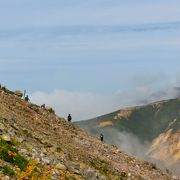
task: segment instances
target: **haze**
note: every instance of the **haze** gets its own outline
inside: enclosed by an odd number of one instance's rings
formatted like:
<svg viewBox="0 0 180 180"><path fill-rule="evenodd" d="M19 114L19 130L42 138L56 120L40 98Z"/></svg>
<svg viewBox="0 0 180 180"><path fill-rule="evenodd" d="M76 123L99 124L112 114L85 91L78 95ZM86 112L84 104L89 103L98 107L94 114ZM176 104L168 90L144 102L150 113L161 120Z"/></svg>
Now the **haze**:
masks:
<svg viewBox="0 0 180 180"><path fill-rule="evenodd" d="M132 1L128 0L124 1L120 0L53 0L25 1L21 0L5 1L0 0L0 71L1 83L11 89L26 89L32 101L41 104L45 103L53 107L59 115L66 117L68 113L72 114L74 120L86 119L113 111L122 107L135 105L157 100L175 97L179 96L180 76L180 1L176 0L172 1L168 0L150 1L136 0Z"/></svg>

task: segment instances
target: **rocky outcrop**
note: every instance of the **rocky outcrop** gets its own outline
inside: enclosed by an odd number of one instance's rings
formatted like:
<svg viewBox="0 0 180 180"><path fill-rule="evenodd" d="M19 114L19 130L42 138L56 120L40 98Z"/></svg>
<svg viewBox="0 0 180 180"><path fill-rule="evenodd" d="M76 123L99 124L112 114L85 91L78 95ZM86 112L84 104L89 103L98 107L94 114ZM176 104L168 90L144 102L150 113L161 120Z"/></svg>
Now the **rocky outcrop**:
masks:
<svg viewBox="0 0 180 180"><path fill-rule="evenodd" d="M172 129L169 130L159 135L153 142L148 152L147 153L150 157L161 162L166 165L166 167L172 171L180 176L179 167L180 169L180 130L174 133Z"/></svg>
<svg viewBox="0 0 180 180"><path fill-rule="evenodd" d="M23 92L19 90L17 90L14 92L16 96L21 97L19 98L23 97Z"/></svg>

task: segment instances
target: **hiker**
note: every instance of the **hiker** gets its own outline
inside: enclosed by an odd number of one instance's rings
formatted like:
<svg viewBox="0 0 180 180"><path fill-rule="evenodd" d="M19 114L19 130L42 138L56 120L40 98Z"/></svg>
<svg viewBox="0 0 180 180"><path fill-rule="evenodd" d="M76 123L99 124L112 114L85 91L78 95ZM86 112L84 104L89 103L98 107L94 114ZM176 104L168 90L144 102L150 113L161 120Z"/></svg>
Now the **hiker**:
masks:
<svg viewBox="0 0 180 180"><path fill-rule="evenodd" d="M101 132L100 137L101 142L103 142L104 138L103 134Z"/></svg>
<svg viewBox="0 0 180 180"><path fill-rule="evenodd" d="M45 110L45 104L43 104L42 103L41 108L44 108Z"/></svg>
<svg viewBox="0 0 180 180"><path fill-rule="evenodd" d="M70 114L68 116L68 121L71 122L72 118Z"/></svg>
<svg viewBox="0 0 180 180"><path fill-rule="evenodd" d="M25 101L29 102L30 98L29 100L28 94L27 96L26 94Z"/></svg>
<svg viewBox="0 0 180 180"><path fill-rule="evenodd" d="M0 83L0 87L1 89L1 85Z"/></svg>

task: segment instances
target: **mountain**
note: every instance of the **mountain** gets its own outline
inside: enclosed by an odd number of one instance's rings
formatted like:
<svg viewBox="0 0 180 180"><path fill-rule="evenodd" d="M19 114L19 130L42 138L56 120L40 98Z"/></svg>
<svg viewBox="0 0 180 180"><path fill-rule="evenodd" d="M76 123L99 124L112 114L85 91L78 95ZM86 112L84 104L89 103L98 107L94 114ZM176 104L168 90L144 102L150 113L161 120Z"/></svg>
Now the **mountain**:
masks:
<svg viewBox="0 0 180 180"><path fill-rule="evenodd" d="M28 179L56 180L60 179L75 180L87 179L92 180L114 180L118 179L122 180L127 179L148 180L153 179L164 180L177 179L176 177L172 177L170 173L164 173L153 164L142 160L139 160L126 154L116 147L108 144L102 143L99 139L89 135L89 134L62 118L57 116L52 108L35 105L22 99L22 93L19 91L13 92L4 87L0 89L0 179L8 180L9 179L17 179L21 180Z"/></svg>
<svg viewBox="0 0 180 180"><path fill-rule="evenodd" d="M180 99L171 99L169 100L161 101L149 104L144 106L140 106L122 109L102 116L85 121L81 121L76 123L79 127L87 131L93 135L97 137L101 133L103 133L105 137L107 143L117 145L118 147L131 154L144 159L158 163L160 167L164 166L169 169L175 174L180 175L180 122Z"/></svg>

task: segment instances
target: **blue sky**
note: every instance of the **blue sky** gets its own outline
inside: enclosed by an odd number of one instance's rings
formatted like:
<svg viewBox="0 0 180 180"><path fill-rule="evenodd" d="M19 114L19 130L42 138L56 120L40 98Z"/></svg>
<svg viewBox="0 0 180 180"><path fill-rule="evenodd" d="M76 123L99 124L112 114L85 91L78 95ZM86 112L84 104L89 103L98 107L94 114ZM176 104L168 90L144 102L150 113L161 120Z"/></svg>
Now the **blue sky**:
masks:
<svg viewBox="0 0 180 180"><path fill-rule="evenodd" d="M54 107L58 113L64 116L71 111L77 119L84 119L126 106L136 104L140 101L150 97L155 93L163 90L168 89L167 95L158 98L166 98L174 96L174 87L179 87L180 79L180 0L154 0L150 1L138 0L85 0L41 0L35 1L31 0L8 0L4 1L0 0L0 71L1 83L12 89L26 89L32 96L34 102L42 103L49 96L50 105ZM76 102L78 108L74 108L74 104L65 102L67 98L71 102ZM65 99L61 104L56 102ZM84 101L90 102L86 106ZM129 98L133 101L125 100ZM92 109L90 114L88 109Z"/></svg>

